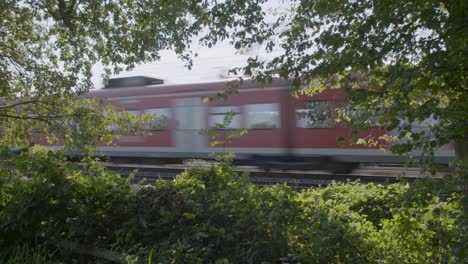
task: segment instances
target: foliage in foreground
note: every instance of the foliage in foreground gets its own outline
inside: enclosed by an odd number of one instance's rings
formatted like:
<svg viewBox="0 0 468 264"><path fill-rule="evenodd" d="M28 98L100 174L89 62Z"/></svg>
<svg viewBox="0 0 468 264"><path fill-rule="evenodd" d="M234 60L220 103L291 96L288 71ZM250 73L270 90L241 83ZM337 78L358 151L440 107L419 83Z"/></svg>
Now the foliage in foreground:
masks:
<svg viewBox="0 0 468 264"><path fill-rule="evenodd" d="M284 185L261 187L252 184L246 175L237 174L227 158L221 158L220 163L207 168L200 167L188 170L171 182L162 181L132 189L129 181L98 168L84 168L80 170L59 161L54 153L25 154L20 160L31 160L17 164L16 169L2 172L0 188L0 253L2 262L11 263L26 262L20 256L47 262L97 262L97 257L64 245L64 241L114 252L123 262L138 263L364 263L462 263L467 257L463 219L462 194L443 192L427 183L411 187L407 184L380 185L355 183L335 184L326 188L305 190L298 192Z"/></svg>

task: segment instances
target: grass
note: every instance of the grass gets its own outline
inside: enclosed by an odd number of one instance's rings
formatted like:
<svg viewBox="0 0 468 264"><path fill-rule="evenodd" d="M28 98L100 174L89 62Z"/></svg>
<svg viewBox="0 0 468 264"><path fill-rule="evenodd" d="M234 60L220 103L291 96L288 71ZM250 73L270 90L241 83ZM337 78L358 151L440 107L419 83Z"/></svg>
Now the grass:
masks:
<svg viewBox="0 0 468 264"><path fill-rule="evenodd" d="M42 264L51 263L48 254L46 247L41 245L33 247L27 244L19 244L21 245L16 245L8 248L0 249L0 263L7 264Z"/></svg>

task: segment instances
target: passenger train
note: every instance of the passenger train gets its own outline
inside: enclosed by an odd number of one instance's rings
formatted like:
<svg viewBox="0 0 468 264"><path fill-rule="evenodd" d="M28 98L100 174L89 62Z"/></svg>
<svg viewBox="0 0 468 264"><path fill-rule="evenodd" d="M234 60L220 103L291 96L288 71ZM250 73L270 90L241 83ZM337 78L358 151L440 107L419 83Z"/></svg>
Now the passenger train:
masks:
<svg viewBox="0 0 468 264"><path fill-rule="evenodd" d="M99 148L103 155L115 158L136 158L150 160L208 158L210 153L234 152L239 161L258 165L265 169L312 169L329 170L335 172L349 172L361 163L402 163L406 159L370 146L354 145L341 146L337 141L337 137L350 135L351 131L344 126L335 124L334 120L335 116L333 109L346 104L346 95L343 91L327 90L316 96L292 96L288 81L277 79L264 87L251 80L245 80L239 85L237 94L231 95L225 100L216 100L206 103L202 101L203 97L213 96L227 89L228 81L221 82L174 85L164 84L162 80L140 76L135 77L111 79L105 88L91 91L88 96L101 98L118 108L134 114L151 113L158 116L157 121L147 127L152 135L124 135L115 146L103 146ZM201 134L201 130L213 129L215 123L222 122L227 113L235 113L230 124L222 129L214 130L222 137L234 129L244 129L247 133L229 143L214 147L209 144L213 140ZM453 149L440 149L437 154L438 162L447 162L453 158ZM385 131L374 129L365 132L362 136L381 136Z"/></svg>

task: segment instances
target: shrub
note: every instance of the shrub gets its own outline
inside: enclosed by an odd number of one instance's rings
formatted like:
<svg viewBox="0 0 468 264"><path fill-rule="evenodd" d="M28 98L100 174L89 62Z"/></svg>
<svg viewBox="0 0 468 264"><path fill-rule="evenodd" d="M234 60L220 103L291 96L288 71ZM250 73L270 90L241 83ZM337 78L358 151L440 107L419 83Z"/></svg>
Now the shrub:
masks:
<svg viewBox="0 0 468 264"><path fill-rule="evenodd" d="M28 244L18 244L16 245L0 248L0 263L7 264L47 264L52 263L48 256L48 249L43 245L32 246Z"/></svg>
<svg viewBox="0 0 468 264"><path fill-rule="evenodd" d="M457 263L455 256L455 249L459 247L463 233L459 232L458 225L462 215L458 197L455 193L449 199L443 200L434 193L428 192L427 185L419 187L402 184L395 184L386 186L370 184L349 183L345 184L335 184L323 189L313 189L305 191L301 194L302 205L304 209L303 226L296 226L297 232L297 243L294 247L299 258L308 263L378 263L382 262L397 263Z"/></svg>
<svg viewBox="0 0 468 264"><path fill-rule="evenodd" d="M126 212L128 207L127 203L131 194L129 182L119 176L105 171L98 167L91 166L86 169L80 170L64 161L59 154L48 151L33 152L23 153L16 161L16 167L9 172L8 184L1 186L0 225L0 249L13 244L32 242L47 243L55 246L66 240L83 243L89 246L100 246L107 247L115 241L115 229L129 216Z"/></svg>
<svg viewBox="0 0 468 264"><path fill-rule="evenodd" d="M63 161L60 155L43 150L22 154L13 169L1 175L0 198L0 251L17 260L19 254L10 252L24 252L27 259L41 258L45 250L55 252L54 258L58 260L89 262L97 261L96 256L89 256L84 252L69 252L62 247L56 248L61 242L66 241L104 250L111 250L124 261L137 263L324 263L462 263L466 238L464 221L463 193L441 191L436 182L427 181L412 185L403 183L387 185L352 183L337 183L327 187L296 191L283 184L267 187L253 185L246 174L239 174L231 163L232 157L221 157L210 166L196 167L187 170L170 182L161 181L132 190L129 181L93 165L79 169ZM26 245L31 248L19 246L13 250L14 245ZM48 245L39 247L33 245Z"/></svg>
<svg viewBox="0 0 468 264"><path fill-rule="evenodd" d="M288 253L287 232L289 219L294 219L296 206L292 206L296 201L287 198L298 195L287 186L277 186L273 188L261 188L251 183L246 175L239 175L228 161L222 159L220 165L213 165L208 168L198 167L185 171L171 183L160 181L153 186L144 188L137 193L132 211L135 216L118 232L121 234L120 247L137 245L128 253L148 255L150 251L154 252L152 255L155 262L191 262L214 263L223 259L236 263L255 263L264 260L275 262Z"/></svg>

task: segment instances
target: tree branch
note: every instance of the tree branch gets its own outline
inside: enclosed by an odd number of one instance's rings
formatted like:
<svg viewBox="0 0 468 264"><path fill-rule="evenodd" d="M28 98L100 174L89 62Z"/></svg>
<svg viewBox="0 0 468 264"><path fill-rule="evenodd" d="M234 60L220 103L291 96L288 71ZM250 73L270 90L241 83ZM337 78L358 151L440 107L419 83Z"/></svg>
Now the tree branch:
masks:
<svg viewBox="0 0 468 264"><path fill-rule="evenodd" d="M22 105L38 103L42 103L45 101L35 100L31 100L33 101L19 102L14 104L3 106L0 107L0 110L10 108L16 107Z"/></svg>

